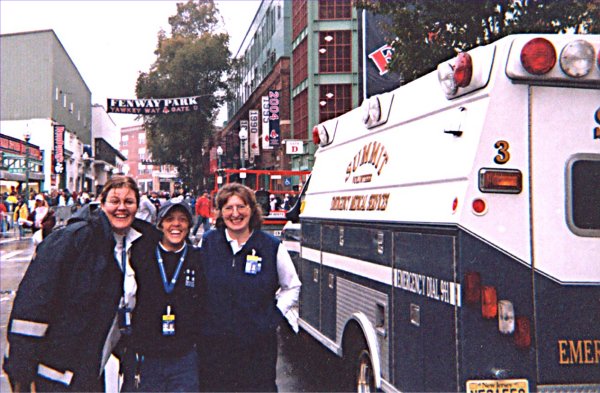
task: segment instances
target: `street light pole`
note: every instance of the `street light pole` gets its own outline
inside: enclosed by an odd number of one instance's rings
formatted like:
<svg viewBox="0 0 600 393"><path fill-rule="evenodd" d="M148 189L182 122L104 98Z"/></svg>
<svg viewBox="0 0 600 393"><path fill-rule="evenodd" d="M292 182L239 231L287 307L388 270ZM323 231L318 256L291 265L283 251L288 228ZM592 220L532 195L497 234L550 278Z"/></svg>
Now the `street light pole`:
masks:
<svg viewBox="0 0 600 393"><path fill-rule="evenodd" d="M245 169L245 164L246 146L246 142L248 138L248 132L246 127L241 127L240 132L239 130L240 145L241 169ZM243 185L245 185L245 173L240 173L240 177Z"/></svg>
<svg viewBox="0 0 600 393"><path fill-rule="evenodd" d="M222 160L223 150L221 146L218 146L216 150L217 155L218 159L218 169L221 169L222 164Z"/></svg>
<svg viewBox="0 0 600 393"><path fill-rule="evenodd" d="M29 188L29 143L31 136L29 132L27 131L24 136L25 142L26 142L25 147L25 167L26 187L25 194L26 202L26 206L29 206L29 198L30 200Z"/></svg>

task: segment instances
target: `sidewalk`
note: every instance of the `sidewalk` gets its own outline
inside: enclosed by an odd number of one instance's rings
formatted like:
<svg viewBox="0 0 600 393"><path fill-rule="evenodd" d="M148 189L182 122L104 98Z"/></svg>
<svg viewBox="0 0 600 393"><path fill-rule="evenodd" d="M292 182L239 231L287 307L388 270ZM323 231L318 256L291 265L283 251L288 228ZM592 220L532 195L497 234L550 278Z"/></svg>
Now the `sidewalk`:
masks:
<svg viewBox="0 0 600 393"><path fill-rule="evenodd" d="M10 243L11 242L23 240L30 240L32 236L32 232L30 230L26 230L22 238L20 238L18 228L12 228L12 229L6 232L0 232L0 244Z"/></svg>

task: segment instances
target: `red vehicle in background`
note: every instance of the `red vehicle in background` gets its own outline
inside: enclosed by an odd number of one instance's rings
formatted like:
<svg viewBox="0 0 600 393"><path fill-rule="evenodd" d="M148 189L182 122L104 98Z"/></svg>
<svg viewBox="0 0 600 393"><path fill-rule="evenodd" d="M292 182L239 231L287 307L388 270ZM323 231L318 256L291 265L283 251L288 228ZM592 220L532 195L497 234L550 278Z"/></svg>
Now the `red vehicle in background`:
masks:
<svg viewBox="0 0 600 393"><path fill-rule="evenodd" d="M211 200L214 201L219 188L226 184L233 182L239 182L255 190L257 201L261 206L263 211L264 217L262 229L280 238L282 228L287 223L286 215L286 211L293 206L303 186L311 172L307 170L268 170L246 169L220 169L215 172L215 187L211 192ZM273 194L276 200L275 209L271 209L270 198ZM285 210L282 204L287 194L289 199L288 203L289 207Z"/></svg>

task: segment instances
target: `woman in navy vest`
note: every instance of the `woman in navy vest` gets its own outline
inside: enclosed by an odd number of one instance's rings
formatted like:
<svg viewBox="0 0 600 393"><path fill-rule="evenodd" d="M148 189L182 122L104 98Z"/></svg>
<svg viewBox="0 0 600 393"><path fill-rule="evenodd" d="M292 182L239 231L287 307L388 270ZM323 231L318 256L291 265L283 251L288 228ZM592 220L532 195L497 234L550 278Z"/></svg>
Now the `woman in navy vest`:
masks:
<svg viewBox="0 0 600 393"><path fill-rule="evenodd" d="M230 183L220 190L216 198L217 212L216 229L204 234L201 247L201 257L206 277L206 284L201 295L205 309L202 315L201 332L202 337L199 342L200 385L206 391L246 392L251 391L277 391L276 378L277 344L276 328L285 316L297 330L297 314L293 308L297 303L301 285L291 258L280 240L260 230L262 219L262 212L251 189L237 183Z"/></svg>

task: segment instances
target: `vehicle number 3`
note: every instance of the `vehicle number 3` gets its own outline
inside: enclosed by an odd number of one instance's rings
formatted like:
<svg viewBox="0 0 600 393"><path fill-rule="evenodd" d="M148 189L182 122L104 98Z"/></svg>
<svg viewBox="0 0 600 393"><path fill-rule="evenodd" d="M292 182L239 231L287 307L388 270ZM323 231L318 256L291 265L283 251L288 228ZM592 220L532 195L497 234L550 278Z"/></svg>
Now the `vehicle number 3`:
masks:
<svg viewBox="0 0 600 393"><path fill-rule="evenodd" d="M507 163L510 159L510 154L508 150L509 148L509 144L508 142L503 140L498 140L494 145L494 147L499 150L497 150L498 154L494 157L494 162L498 164L503 164Z"/></svg>

